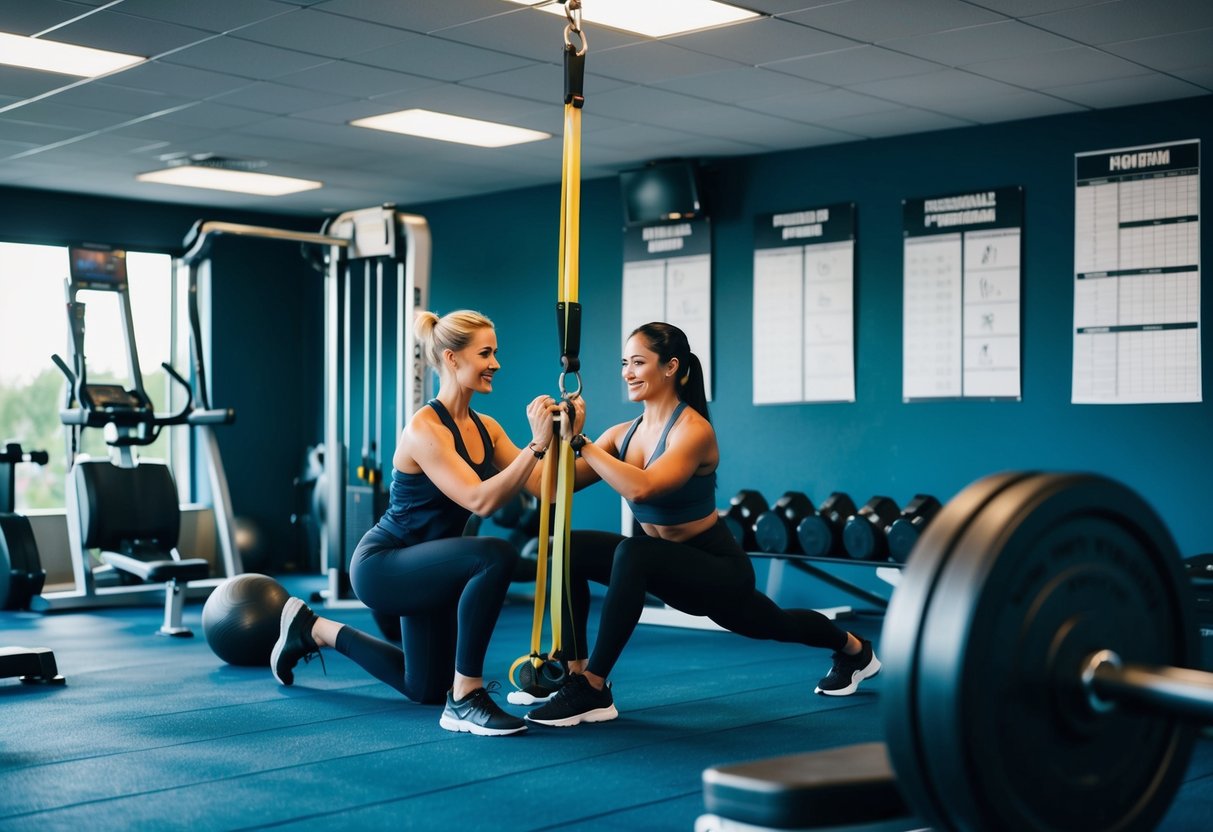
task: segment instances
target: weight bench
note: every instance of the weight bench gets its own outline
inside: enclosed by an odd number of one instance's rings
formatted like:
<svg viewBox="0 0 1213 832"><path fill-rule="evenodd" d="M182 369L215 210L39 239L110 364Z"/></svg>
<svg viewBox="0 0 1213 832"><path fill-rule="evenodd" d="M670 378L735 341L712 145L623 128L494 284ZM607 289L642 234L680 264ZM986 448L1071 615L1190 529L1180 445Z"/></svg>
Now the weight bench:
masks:
<svg viewBox="0 0 1213 832"><path fill-rule="evenodd" d="M839 830L865 830L869 832L901 832L924 829L924 824L914 819L898 788L885 743L871 742L710 768L703 773L704 804L708 813L697 819L696 832L759 832L763 830L812 830L816 832Z"/></svg>
<svg viewBox="0 0 1213 832"><path fill-rule="evenodd" d="M157 634L180 637L193 636L192 630L181 625L184 600L183 584L209 576L209 562L200 558L182 558L176 548L180 532L180 509L177 490L168 467L162 463L142 461L134 468L117 467L106 460L78 460L72 469L80 514L80 531L83 548L99 548L101 561L118 572L127 583L165 584L165 619Z"/></svg>

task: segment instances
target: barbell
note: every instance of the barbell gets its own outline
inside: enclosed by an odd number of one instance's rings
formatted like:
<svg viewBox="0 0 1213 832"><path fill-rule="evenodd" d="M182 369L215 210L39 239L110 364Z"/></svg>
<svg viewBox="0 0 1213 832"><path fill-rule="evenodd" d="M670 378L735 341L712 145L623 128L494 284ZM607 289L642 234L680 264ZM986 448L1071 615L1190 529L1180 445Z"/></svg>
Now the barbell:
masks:
<svg viewBox="0 0 1213 832"><path fill-rule="evenodd" d="M1194 605L1175 543L1157 514L1132 489L1105 477L1088 474L1003 473L976 481L947 504L922 534L888 607L879 651L884 664L882 706L886 739L898 786L916 813L938 830L1136 830L1153 828L1165 814L1186 770L1200 722L1213 722L1213 674L1196 671L1199 647Z"/></svg>

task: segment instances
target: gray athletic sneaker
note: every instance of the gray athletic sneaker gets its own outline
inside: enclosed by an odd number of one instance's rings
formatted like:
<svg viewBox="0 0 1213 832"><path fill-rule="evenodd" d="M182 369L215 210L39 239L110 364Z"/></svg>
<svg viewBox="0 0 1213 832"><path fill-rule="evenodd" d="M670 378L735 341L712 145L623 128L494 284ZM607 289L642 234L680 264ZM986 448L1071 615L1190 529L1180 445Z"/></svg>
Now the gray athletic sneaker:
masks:
<svg viewBox="0 0 1213 832"><path fill-rule="evenodd" d="M280 618L280 635L271 652L270 665L275 678L284 686L293 685L293 668L301 659L306 663L314 657L320 657L323 667L323 658L311 634L312 628L317 617L309 607L298 597L290 597L284 606Z"/></svg>
<svg viewBox="0 0 1213 832"><path fill-rule="evenodd" d="M449 731L470 733L482 736L503 736L526 731L527 727L524 721L503 711L493 700L490 694L499 688L499 682L489 682L488 688L479 688L459 700L455 700L451 691L447 693L446 704L440 719L440 726Z"/></svg>

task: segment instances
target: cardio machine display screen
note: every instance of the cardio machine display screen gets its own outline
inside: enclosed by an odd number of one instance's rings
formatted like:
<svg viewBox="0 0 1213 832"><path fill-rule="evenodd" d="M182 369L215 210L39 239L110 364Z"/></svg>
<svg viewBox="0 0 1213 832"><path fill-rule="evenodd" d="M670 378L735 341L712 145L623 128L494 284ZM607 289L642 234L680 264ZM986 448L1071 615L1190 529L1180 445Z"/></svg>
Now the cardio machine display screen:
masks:
<svg viewBox="0 0 1213 832"><path fill-rule="evenodd" d="M99 287L117 287L127 283L126 252L121 250L102 249L79 247L69 247L70 276L74 283Z"/></svg>

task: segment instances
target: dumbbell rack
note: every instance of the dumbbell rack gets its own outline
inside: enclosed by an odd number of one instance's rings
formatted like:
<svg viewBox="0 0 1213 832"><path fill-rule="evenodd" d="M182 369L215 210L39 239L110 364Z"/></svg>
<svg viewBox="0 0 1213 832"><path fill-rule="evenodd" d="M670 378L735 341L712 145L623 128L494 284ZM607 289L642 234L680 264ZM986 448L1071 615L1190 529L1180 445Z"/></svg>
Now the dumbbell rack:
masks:
<svg viewBox="0 0 1213 832"><path fill-rule="evenodd" d="M893 562L861 561L846 558L814 557L797 554L749 552L750 558L762 558L772 560L763 592L775 599L782 588L785 566L790 566L883 612L887 608L888 599L828 571L817 564L828 564L859 568L875 568L878 577L892 586L897 586L904 564ZM671 626L692 629L723 631L721 627L707 617L690 615L668 606L648 605L643 610L639 623L660 626ZM849 618L855 614L855 607L845 605L816 609L831 620Z"/></svg>
<svg viewBox="0 0 1213 832"><path fill-rule="evenodd" d="M829 571L815 564L829 564L857 568L875 568L877 577L895 587L905 564L889 561L866 561L843 558L806 556L801 554L782 553L750 552L749 557L771 559L765 593L775 598L782 585L784 567L788 565L832 587L840 590L883 611L888 607L887 599Z"/></svg>

